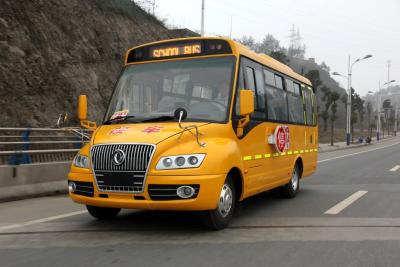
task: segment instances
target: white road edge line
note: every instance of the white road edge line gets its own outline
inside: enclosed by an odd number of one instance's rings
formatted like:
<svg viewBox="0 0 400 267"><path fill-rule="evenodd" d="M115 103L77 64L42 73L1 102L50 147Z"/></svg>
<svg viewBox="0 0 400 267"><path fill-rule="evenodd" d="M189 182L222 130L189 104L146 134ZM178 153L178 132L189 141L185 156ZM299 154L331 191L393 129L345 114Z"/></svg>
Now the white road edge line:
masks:
<svg viewBox="0 0 400 267"><path fill-rule="evenodd" d="M363 191L361 190L356 192L342 201L337 204L325 212L325 214L335 215L339 213L347 207L353 203L367 193L369 191Z"/></svg>
<svg viewBox="0 0 400 267"><path fill-rule="evenodd" d="M358 152L354 153L348 154L341 156L331 158L317 161L317 163L319 163L332 160L343 158L355 155L366 153L389 147L400 144L400 142L399 142L389 145L368 150Z"/></svg>
<svg viewBox="0 0 400 267"><path fill-rule="evenodd" d="M400 165L398 165L394 166L392 169L388 170L391 172L395 172L400 169Z"/></svg>
<svg viewBox="0 0 400 267"><path fill-rule="evenodd" d="M33 220L17 224L14 224L0 227L0 231L3 231L18 228L27 226L40 223L47 222L55 220L78 215L88 212L86 210L82 210L80 211L79 211L68 213L63 214L49 217L40 219Z"/></svg>

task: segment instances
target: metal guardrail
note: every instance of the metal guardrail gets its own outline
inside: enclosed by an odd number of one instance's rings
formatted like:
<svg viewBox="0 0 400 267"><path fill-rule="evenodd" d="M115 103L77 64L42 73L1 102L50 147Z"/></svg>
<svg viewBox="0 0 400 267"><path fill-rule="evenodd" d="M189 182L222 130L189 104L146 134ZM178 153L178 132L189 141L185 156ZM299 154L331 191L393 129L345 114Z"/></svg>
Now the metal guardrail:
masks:
<svg viewBox="0 0 400 267"><path fill-rule="evenodd" d="M13 165L26 164L38 162L65 161L70 161L83 145L89 141L91 134L90 130L79 128L12 128L0 128L0 165Z"/></svg>

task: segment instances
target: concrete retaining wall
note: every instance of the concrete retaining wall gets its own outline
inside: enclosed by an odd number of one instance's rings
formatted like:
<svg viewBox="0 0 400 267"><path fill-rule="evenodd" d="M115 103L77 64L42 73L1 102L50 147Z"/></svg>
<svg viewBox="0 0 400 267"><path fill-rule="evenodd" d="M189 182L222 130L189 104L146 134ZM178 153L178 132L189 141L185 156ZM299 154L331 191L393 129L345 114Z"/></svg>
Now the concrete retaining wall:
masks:
<svg viewBox="0 0 400 267"><path fill-rule="evenodd" d="M0 201L5 201L26 198L34 196L53 194L61 192L67 192L67 176L71 162L52 162L50 163L40 163L12 166L0 166Z"/></svg>

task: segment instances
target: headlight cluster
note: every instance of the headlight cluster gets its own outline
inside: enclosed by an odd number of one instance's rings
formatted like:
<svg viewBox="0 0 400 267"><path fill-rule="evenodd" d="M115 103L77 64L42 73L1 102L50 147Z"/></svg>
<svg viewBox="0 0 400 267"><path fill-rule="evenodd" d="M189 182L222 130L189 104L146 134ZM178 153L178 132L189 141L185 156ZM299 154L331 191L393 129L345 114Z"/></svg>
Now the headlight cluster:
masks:
<svg viewBox="0 0 400 267"><path fill-rule="evenodd" d="M196 168L200 166L205 157L205 154L192 154L188 155L180 155L161 157L156 166L156 169L160 170L173 169L194 168Z"/></svg>
<svg viewBox="0 0 400 267"><path fill-rule="evenodd" d="M77 154L74 159L73 162L74 166L81 168L87 168L87 169L89 168L89 164L88 157L78 154Z"/></svg>

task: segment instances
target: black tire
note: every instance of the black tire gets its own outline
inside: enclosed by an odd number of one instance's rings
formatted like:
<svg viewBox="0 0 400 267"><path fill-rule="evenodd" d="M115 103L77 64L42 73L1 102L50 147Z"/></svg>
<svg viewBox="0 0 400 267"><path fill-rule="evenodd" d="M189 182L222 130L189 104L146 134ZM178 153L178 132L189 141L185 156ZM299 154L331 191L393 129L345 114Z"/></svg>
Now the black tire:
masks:
<svg viewBox="0 0 400 267"><path fill-rule="evenodd" d="M203 224L207 227L213 230L219 230L227 227L234 214L236 204L236 198L235 187L232 178L228 175L222 188L221 189L221 195L218 204L217 209L213 210L204 211L202 215ZM222 198L223 190L225 192L229 191L229 193L226 193L226 196L231 195L231 205L228 212L224 213L226 206L222 205Z"/></svg>
<svg viewBox="0 0 400 267"><path fill-rule="evenodd" d="M86 205L86 207L88 211L93 217L98 219L101 220L109 220L114 218L117 216L121 209L119 208L110 208L98 207L94 206Z"/></svg>
<svg viewBox="0 0 400 267"><path fill-rule="evenodd" d="M285 185L280 188L280 193L282 197L287 198L292 198L296 197L298 190L299 192L300 184L300 173L298 165L296 164L293 170L291 179L290 179L289 183ZM296 181L297 179L297 183Z"/></svg>

